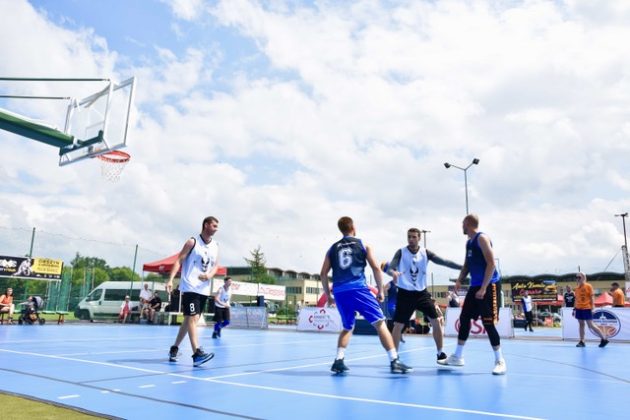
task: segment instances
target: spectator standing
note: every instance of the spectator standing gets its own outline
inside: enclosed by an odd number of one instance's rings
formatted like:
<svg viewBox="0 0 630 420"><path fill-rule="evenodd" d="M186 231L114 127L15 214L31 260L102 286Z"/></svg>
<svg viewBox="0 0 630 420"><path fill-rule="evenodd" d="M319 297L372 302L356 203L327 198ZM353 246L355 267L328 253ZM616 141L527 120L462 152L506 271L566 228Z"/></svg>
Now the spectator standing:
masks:
<svg viewBox="0 0 630 420"><path fill-rule="evenodd" d="M533 332L532 323L533 325L533 304L532 299L527 290L525 290L523 295L521 299L522 308L525 315L525 324L524 328L526 332L529 329L530 332Z"/></svg>
<svg viewBox="0 0 630 420"><path fill-rule="evenodd" d="M587 325L593 334L597 335L601 339L599 347L605 347L609 342L605 334L605 331L603 331L593 323L593 317L592 312L594 308L594 294L592 286L587 283L587 279L585 274L581 272L575 276L579 286L575 289L576 303L573 312L574 317L579 321L579 330L580 340L576 346L577 347L585 347L585 325Z"/></svg>

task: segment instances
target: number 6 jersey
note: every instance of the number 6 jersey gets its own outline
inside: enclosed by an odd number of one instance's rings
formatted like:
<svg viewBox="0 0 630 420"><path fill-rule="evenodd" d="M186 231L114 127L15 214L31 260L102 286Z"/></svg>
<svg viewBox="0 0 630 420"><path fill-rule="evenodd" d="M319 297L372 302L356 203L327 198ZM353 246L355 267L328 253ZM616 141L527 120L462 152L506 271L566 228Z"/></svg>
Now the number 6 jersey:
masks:
<svg viewBox="0 0 630 420"><path fill-rule="evenodd" d="M364 272L366 265L366 260L367 252L361 240L355 237L345 236L342 239L332 245L327 254L330 261L333 273L332 277L333 289L335 293L366 287L366 281Z"/></svg>

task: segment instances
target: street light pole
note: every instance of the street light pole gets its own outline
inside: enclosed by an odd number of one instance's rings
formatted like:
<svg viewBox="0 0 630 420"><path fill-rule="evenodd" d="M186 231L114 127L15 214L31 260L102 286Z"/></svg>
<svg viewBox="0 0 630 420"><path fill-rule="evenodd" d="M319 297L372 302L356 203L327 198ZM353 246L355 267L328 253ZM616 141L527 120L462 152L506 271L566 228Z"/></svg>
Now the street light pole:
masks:
<svg viewBox="0 0 630 420"><path fill-rule="evenodd" d="M480 161L478 158L474 158L470 164L466 167L465 168L449 163L448 162L444 163L445 168L448 169L452 167L462 170L464 172L465 188L466 211L467 216L469 213L468 193L467 176L467 170L473 165L478 165Z"/></svg>
<svg viewBox="0 0 630 420"><path fill-rule="evenodd" d="M621 217L622 219L624 235L624 241L626 249L628 244L627 245L626 229L625 218L628 217L628 212L627 212L620 214L616 214L615 217Z"/></svg>
<svg viewBox="0 0 630 420"><path fill-rule="evenodd" d="M426 238L426 233L430 233L432 231L428 230L421 230L421 233L423 234L424 246L425 250L427 245Z"/></svg>
<svg viewBox="0 0 630 420"><path fill-rule="evenodd" d="M630 282L630 259L628 255L628 251L626 231L625 218L628 217L628 212L620 214L616 214L615 217L621 217L622 219L624 235L624 246L622 246L622 255L624 266L624 271L626 283Z"/></svg>

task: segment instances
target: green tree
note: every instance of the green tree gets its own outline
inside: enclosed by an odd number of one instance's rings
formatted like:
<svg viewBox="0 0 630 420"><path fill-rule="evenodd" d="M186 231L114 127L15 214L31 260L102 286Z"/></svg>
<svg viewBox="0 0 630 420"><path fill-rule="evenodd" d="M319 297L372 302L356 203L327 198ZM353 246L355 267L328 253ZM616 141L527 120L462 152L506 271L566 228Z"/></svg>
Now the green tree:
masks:
<svg viewBox="0 0 630 420"><path fill-rule="evenodd" d="M260 244L255 250L250 251L251 259L245 258L244 259L250 267L251 270L252 282L270 284L276 284L275 278L267 273L266 262L265 256L261 249Z"/></svg>
<svg viewBox="0 0 630 420"><path fill-rule="evenodd" d="M115 267L110 269L109 276L109 281L129 281L138 282L142 279L137 273L133 272L131 268L127 267Z"/></svg>
<svg viewBox="0 0 630 420"><path fill-rule="evenodd" d="M93 257L82 256L77 252L76 256L71 262L72 267L76 270L76 269L88 267L100 268L106 271L110 269L105 260L99 258Z"/></svg>

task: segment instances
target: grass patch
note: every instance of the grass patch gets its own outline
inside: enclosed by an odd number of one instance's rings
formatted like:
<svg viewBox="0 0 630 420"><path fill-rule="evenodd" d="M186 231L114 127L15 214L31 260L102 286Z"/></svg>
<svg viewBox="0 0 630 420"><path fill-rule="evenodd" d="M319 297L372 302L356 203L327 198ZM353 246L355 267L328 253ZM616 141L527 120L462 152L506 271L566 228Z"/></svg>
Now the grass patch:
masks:
<svg viewBox="0 0 630 420"><path fill-rule="evenodd" d="M2 407L2 419L7 420L18 420L31 418L41 420L52 420L56 419L73 420L100 419L109 417L104 417L87 414L79 411L25 398L18 396L0 393L0 407Z"/></svg>

